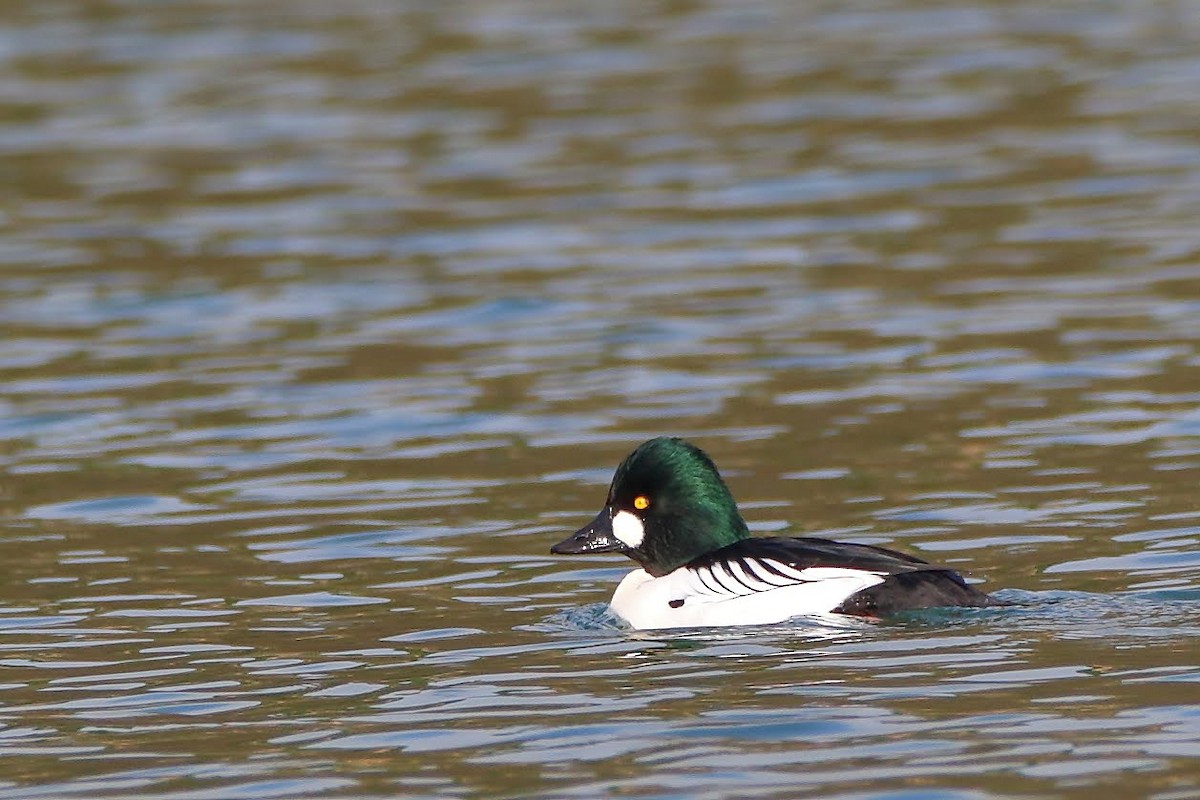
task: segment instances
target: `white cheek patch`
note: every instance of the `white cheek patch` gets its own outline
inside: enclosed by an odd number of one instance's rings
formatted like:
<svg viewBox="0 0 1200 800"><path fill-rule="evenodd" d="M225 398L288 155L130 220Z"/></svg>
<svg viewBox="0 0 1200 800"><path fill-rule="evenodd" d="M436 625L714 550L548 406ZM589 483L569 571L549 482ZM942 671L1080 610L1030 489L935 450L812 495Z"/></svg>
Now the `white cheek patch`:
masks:
<svg viewBox="0 0 1200 800"><path fill-rule="evenodd" d="M644 526L638 517L627 511L620 511L612 518L612 529L615 537L630 548L637 548L642 544L645 535Z"/></svg>

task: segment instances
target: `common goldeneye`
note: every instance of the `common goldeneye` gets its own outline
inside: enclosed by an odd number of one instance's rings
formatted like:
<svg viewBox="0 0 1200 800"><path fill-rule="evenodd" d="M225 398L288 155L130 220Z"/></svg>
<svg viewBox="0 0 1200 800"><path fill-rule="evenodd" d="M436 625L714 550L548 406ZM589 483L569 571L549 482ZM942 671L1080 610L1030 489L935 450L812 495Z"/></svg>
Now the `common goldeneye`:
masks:
<svg viewBox="0 0 1200 800"><path fill-rule="evenodd" d="M838 614L874 618L902 610L951 606L988 606L1000 603L967 584L957 572L890 549L810 537L751 537L734 499L709 456L683 439L662 437L649 440L634 450L616 469L604 508L589 524L550 549L552 554L623 553L641 565L622 579L611 600L612 611L638 629L770 624L803 615Z"/></svg>

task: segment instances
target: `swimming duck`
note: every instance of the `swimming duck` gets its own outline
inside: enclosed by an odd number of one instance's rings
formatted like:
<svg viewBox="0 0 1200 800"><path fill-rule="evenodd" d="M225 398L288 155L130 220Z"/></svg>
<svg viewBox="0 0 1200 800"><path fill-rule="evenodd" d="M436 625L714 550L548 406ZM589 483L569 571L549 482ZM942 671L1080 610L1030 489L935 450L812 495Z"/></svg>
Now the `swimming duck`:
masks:
<svg viewBox="0 0 1200 800"><path fill-rule="evenodd" d="M635 449L617 468L604 507L592 522L550 549L553 554L623 553L641 565L622 579L611 600L611 610L635 628L648 629L768 624L806 615L838 614L874 618L903 610L951 606L990 606L999 602L967 584L957 572L887 548L808 537L751 537L734 499L709 456L683 439L662 437L649 440Z"/></svg>

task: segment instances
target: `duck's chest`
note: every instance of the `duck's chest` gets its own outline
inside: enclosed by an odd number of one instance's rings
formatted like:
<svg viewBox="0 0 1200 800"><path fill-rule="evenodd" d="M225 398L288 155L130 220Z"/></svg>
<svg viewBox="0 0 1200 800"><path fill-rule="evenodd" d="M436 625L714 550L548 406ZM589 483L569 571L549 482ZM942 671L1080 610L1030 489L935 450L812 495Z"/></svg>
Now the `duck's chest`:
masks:
<svg viewBox="0 0 1200 800"><path fill-rule="evenodd" d="M859 591L882 582L884 578L876 573L837 568L814 568L796 572L801 577L785 585L760 588L742 583L716 569L683 567L661 577L654 577L641 569L628 573L617 587L610 604L612 611L638 629L650 629L773 624L797 616L826 614L839 606L845 599Z"/></svg>

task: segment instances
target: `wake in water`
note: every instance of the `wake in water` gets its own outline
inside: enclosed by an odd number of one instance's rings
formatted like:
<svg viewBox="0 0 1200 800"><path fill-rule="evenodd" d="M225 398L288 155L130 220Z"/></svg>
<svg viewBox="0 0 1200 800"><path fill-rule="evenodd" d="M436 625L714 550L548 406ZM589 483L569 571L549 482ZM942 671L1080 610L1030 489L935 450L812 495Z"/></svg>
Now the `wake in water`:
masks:
<svg viewBox="0 0 1200 800"><path fill-rule="evenodd" d="M583 606L565 609L548 617L540 623L521 627L525 630L548 633L592 633L606 631L617 633L623 633L631 631L628 625L610 611L607 603L594 603Z"/></svg>
<svg viewBox="0 0 1200 800"><path fill-rule="evenodd" d="M826 617L796 617L781 623L771 625L666 629L643 631L634 629L610 611L607 603L596 603L561 611L548 617L539 624L521 627L522 630L569 636L585 634L607 633L616 637L647 641L722 641L767 635L802 640L806 642L838 640L857 638L875 628L873 624L860 618L830 615Z"/></svg>
<svg viewBox="0 0 1200 800"><path fill-rule="evenodd" d="M993 595L1005 605L986 608L944 608L907 611L874 621L836 615L821 617L798 617L773 625L649 631L635 631L610 611L606 602L561 610L535 625L522 626L522 630L558 635L571 635L605 633L619 637L654 640L700 639L707 640L783 634L809 640L857 638L878 630L972 626L1006 631L1059 631L1064 638L1130 637L1139 638L1151 633L1157 636L1200 636L1200 587L1106 594L1063 590L1037 591L1003 589Z"/></svg>

